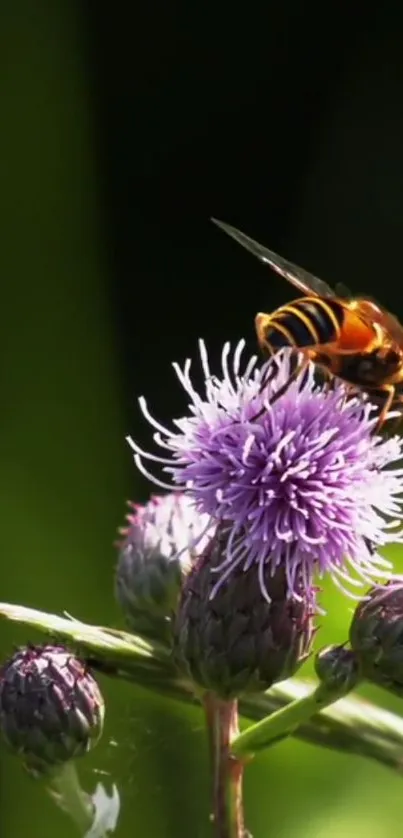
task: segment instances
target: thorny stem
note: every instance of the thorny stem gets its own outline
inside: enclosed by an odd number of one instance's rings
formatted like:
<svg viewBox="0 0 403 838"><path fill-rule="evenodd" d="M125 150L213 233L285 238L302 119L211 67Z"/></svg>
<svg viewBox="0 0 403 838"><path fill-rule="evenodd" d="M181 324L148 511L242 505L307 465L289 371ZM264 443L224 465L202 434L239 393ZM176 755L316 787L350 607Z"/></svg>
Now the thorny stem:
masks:
<svg viewBox="0 0 403 838"><path fill-rule="evenodd" d="M217 838L246 838L243 809L242 788L244 761L231 755L231 744L238 734L238 706L236 700L225 701L210 692L205 696L203 701L208 729L212 767L213 787L212 791L213 803L212 820Z"/></svg>

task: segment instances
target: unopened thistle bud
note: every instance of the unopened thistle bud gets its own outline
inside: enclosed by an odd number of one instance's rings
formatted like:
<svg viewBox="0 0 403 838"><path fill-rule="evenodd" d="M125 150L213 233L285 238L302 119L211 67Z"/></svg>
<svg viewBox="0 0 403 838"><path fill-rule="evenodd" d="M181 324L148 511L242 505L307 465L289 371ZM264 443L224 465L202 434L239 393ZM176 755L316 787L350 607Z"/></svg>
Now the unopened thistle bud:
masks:
<svg viewBox="0 0 403 838"><path fill-rule="evenodd" d="M318 677L322 684L332 692L337 692L340 696L345 695L357 686L360 679L359 664L354 652L342 645L333 645L322 650L315 656L315 670Z"/></svg>
<svg viewBox="0 0 403 838"><path fill-rule="evenodd" d="M263 690L293 675L309 654L314 633L312 617L312 597L309 602L289 593L285 570L281 567L272 575L268 566L264 566L264 580L270 600L261 595L261 581L253 566L248 569L238 568L215 590L218 569L224 548L222 540L216 537L185 580L174 629L174 651L177 664L197 685L226 699L237 696L244 692ZM303 593L303 584L295 579L295 584Z"/></svg>
<svg viewBox="0 0 403 838"><path fill-rule="evenodd" d="M116 597L132 630L142 632L152 636L170 637L170 620L177 606L182 580L208 541L209 516L198 514L191 499L180 493L171 493L164 496L154 496L144 505L132 505L132 512L128 517L128 527L123 531L124 539L121 543L115 581Z"/></svg>
<svg viewBox="0 0 403 838"><path fill-rule="evenodd" d="M375 586L369 591L365 600L359 603L354 614L350 629L350 643L359 661L363 677L372 682L398 695L403 697L403 579L394 578L384 585Z"/></svg>
<svg viewBox="0 0 403 838"><path fill-rule="evenodd" d="M7 745L23 758L26 767L34 776L47 775L65 763L88 752L102 734L104 714L104 703L96 681L87 670L85 665L65 648L60 646L45 645L21 648L0 669L0 728Z"/></svg>

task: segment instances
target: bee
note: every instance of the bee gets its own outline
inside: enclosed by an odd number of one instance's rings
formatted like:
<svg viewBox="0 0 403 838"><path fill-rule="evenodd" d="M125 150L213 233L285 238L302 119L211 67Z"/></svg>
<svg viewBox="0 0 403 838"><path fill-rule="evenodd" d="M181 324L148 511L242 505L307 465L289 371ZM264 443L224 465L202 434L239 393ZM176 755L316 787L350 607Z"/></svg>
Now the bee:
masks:
<svg viewBox="0 0 403 838"><path fill-rule="evenodd" d="M298 289L304 295L280 307L271 314L258 313L254 321L259 345L265 353L272 355L282 347L290 347L302 353L305 365L311 360L331 378L335 376L354 388L369 394L381 408L378 421L378 428L383 424L391 407L400 406L403 412L403 327L397 318L369 298L351 295L344 286L338 285L334 291L324 281L273 252L228 224L212 219L215 224ZM300 365L292 377L301 371Z"/></svg>

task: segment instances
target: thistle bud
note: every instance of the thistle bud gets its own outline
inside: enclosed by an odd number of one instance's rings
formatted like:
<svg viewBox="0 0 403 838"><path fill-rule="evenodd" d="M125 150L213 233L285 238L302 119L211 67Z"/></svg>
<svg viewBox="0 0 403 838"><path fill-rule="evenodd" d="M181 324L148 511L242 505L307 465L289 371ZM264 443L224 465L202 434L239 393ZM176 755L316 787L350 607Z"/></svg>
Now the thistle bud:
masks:
<svg viewBox="0 0 403 838"><path fill-rule="evenodd" d="M356 608L350 628L350 643L359 661L363 676L368 680L398 695L403 697L403 580L395 578L384 585L378 585L369 590L367 596Z"/></svg>
<svg viewBox="0 0 403 838"><path fill-rule="evenodd" d="M115 580L116 597L132 630L159 637L169 638L171 617L176 608L183 578L207 542L208 516L199 514L187 496L175 492L164 496L154 496L143 506L131 504L132 512L128 517L128 527L123 530L124 539L121 544Z"/></svg>
<svg viewBox="0 0 403 838"><path fill-rule="evenodd" d="M35 776L48 775L59 766L88 752L102 734L104 714L104 703L97 683L87 670L84 664L62 646L46 645L27 647L18 650L0 669L0 728L4 738L9 747L23 757L26 768Z"/></svg>
<svg viewBox="0 0 403 838"><path fill-rule="evenodd" d="M338 646L334 645L321 650L315 657L315 671L321 683L333 693L340 695L345 695L357 686L360 679L359 665L356 656L350 649L346 649L342 644Z"/></svg>
<svg viewBox="0 0 403 838"><path fill-rule="evenodd" d="M174 653L177 664L198 685L207 690L211 690L224 699L235 697L244 692L254 692L267 689L275 683L293 675L309 654L314 632L312 620L312 604L289 594L285 571L281 567L272 576L269 567L265 567L264 582L270 602L262 595L261 581L254 565L247 569L237 568L217 587L217 575L214 571L222 561L222 545L217 537L189 574L184 585L174 627ZM301 580L295 583L303 592L303 585Z"/></svg>

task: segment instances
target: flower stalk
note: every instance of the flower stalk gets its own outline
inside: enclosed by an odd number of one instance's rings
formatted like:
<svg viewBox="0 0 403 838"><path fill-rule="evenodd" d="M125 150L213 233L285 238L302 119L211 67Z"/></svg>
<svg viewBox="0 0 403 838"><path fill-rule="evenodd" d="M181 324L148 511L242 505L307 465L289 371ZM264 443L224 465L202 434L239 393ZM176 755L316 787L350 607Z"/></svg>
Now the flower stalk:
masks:
<svg viewBox="0 0 403 838"><path fill-rule="evenodd" d="M55 771L48 784L48 790L51 796L62 810L69 815L77 827L80 835L85 835L92 826L94 818L94 806L91 797L81 789L76 768L74 762L68 762ZM107 833L99 833L99 838L103 838Z"/></svg>
<svg viewBox="0 0 403 838"><path fill-rule="evenodd" d="M236 699L224 700L212 693L207 693L203 699L209 736L212 768L212 788L213 810L211 818L217 838L245 838L243 803L243 776L244 760L236 757L232 754L232 743L239 733L238 718L238 703Z"/></svg>
<svg viewBox="0 0 403 838"><path fill-rule="evenodd" d="M334 646L322 651L316 656L315 667L320 680L317 686L309 693L277 711L239 735L232 743L232 752L235 757L243 759L251 759L259 751L269 747L273 744L290 735L304 723L355 688L360 680L360 672L354 654L342 646Z"/></svg>
<svg viewBox="0 0 403 838"><path fill-rule="evenodd" d="M233 743L232 752L235 757L252 758L257 752L266 748L291 734L302 724L339 698L337 694L330 694L319 686L312 693L285 706L249 729L240 734Z"/></svg>

